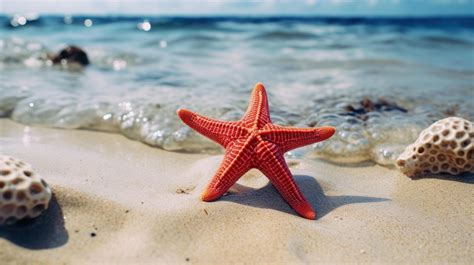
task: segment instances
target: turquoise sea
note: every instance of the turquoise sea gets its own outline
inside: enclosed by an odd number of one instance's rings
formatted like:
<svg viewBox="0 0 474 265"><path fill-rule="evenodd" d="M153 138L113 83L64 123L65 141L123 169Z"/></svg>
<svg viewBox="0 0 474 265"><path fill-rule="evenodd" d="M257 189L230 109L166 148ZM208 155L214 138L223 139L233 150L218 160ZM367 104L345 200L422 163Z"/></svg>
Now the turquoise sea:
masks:
<svg viewBox="0 0 474 265"><path fill-rule="evenodd" d="M171 151L219 153L219 147L195 133L180 122L175 113L176 109L184 107L209 116L225 120L238 119L244 113L253 84L263 82L267 89L273 121L278 124L302 127L329 125L337 127L337 134L330 140L297 150L288 156L317 157L336 162L352 163L370 160L389 166L407 144L415 140L420 131L436 120L449 116L458 116L474 120L474 17L381 18L313 17L146 17L5 15L0 17L0 116L25 124L59 128L97 130L120 134L156 147ZM67 45L77 45L87 52L91 65L82 69L53 65L46 55L56 53Z"/></svg>

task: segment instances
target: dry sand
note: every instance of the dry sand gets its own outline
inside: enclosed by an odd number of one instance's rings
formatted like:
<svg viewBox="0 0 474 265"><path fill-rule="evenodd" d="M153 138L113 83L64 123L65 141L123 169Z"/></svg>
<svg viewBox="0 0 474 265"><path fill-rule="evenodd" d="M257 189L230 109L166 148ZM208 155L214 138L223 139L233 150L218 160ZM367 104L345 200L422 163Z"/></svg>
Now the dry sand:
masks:
<svg viewBox="0 0 474 265"><path fill-rule="evenodd" d="M474 222L474 178L473 174L452 178L429 178L413 181L394 170L371 164L346 167L315 160L289 160L297 183L318 213L318 220L314 221L304 219L296 215L258 171L251 171L234 186L229 194L218 201L210 203L201 202L197 196L220 162L221 156L196 155L166 152L116 135L96 132L59 130L25 126L0 118L0 152L17 157L31 163L53 188L55 198L47 212L36 220L19 225L0 228L0 264L69 264L106 263L117 264L140 263L293 263L390 262L414 264L422 262L442 264L452 262L471 264L474 260L473 234Z"/></svg>

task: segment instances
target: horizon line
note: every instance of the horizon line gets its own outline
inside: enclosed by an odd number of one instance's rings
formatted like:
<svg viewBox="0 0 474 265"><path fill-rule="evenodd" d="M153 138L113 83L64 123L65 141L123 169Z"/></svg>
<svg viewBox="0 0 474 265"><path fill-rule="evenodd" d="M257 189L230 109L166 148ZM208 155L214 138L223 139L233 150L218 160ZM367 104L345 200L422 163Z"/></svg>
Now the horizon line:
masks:
<svg viewBox="0 0 474 265"><path fill-rule="evenodd" d="M474 14L459 13L447 14L446 13L440 14L355 14L357 15L349 14L306 14L302 13L284 14L272 13L252 14L230 13L226 14L210 13L205 13L197 14L199 13L190 14L178 13L174 14L170 13L163 14L131 13L128 14L124 13L91 13L83 12L85 13L49 12L16 12L10 13L4 12L0 12L0 16L28 15L33 14L41 16L55 16L59 17L70 16L85 16L108 17L112 16L117 17L179 17L197 18L202 17L219 17L223 18L227 17L246 18L256 18L260 17L265 18L293 17L316 18L338 18L342 17L347 18L424 18L455 17L474 18Z"/></svg>

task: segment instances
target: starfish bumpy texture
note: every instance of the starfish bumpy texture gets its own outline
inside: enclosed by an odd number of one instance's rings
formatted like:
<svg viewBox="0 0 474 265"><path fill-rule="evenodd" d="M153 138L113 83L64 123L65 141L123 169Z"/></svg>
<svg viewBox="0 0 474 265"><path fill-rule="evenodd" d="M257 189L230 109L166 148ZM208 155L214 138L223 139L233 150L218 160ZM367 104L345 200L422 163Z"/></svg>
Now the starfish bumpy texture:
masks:
<svg viewBox="0 0 474 265"><path fill-rule="evenodd" d="M196 131L221 145L225 148L225 155L219 168L201 196L202 201L212 201L219 198L244 174L250 169L255 168L261 171L271 182L290 206L300 215L309 219L316 219L316 213L299 190L287 165L284 158L284 152L330 138L336 130L332 127L308 128L295 128L279 126L271 123L266 92L263 84L257 83L253 90L250 103L244 117L238 121L220 121L208 118L184 109L177 110L178 115L183 122Z"/></svg>

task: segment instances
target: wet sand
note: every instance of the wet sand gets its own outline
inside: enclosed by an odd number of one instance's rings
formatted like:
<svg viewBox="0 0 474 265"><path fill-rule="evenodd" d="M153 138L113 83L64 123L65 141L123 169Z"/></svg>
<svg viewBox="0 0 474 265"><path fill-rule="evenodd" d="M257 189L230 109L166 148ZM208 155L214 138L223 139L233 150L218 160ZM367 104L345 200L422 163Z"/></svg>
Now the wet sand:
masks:
<svg viewBox="0 0 474 265"><path fill-rule="evenodd" d="M368 163L355 166L341 166L317 160L288 160L297 183L318 213L318 220L312 221L297 216L262 175L257 171L248 172L222 200L210 203L200 202L198 196L220 162L221 156L215 156L166 152L126 138L120 135L78 130L60 130L26 126L0 118L0 152L26 160L52 186L55 197L46 213L36 220L9 227L0 228L0 259L2 264L12 264L159 263L287 263L396 262L413 264L422 262L443 264L452 262L469 264L474 260L474 242L473 237L474 217L473 174L456 177L439 177L411 180L395 170Z"/></svg>

